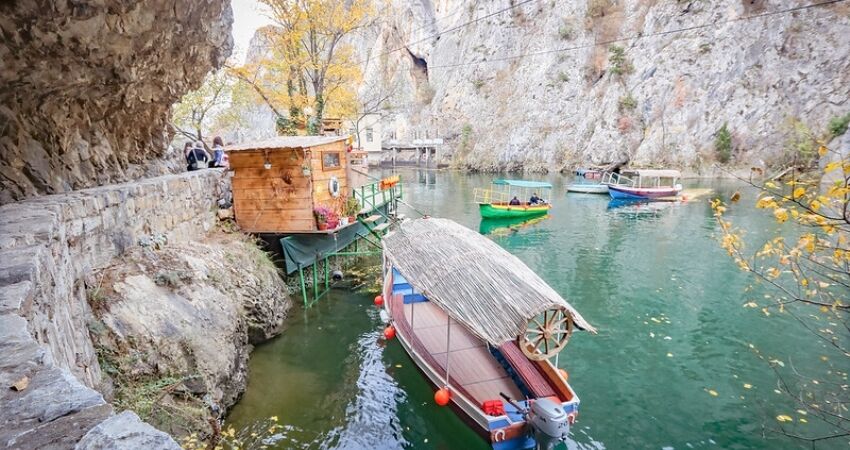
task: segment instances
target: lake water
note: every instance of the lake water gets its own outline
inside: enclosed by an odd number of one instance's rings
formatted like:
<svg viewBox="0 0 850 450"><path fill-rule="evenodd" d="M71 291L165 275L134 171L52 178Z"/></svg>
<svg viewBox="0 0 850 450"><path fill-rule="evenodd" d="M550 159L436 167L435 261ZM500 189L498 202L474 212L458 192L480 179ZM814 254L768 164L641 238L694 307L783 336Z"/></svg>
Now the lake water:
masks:
<svg viewBox="0 0 850 450"><path fill-rule="evenodd" d="M822 347L788 318L774 315L768 318L742 304L772 293L758 289L745 292L752 279L738 270L716 241L717 227L706 199L686 203L612 207L607 196L564 194L569 178L556 175L541 178L553 182L553 214L535 223L506 229L503 224L482 224L472 198L472 188L488 186L493 176L408 170L401 173L407 203L428 214L449 218L489 236L532 268L600 330L597 336L577 331L560 357L560 366L569 371L571 384L582 400L579 419L567 448L597 449L810 448L762 429L775 427L777 414L794 414L795 407L787 397L775 393L776 379L767 363L757 355L782 359L793 357L798 368L817 364ZM433 391L395 340L385 344L379 339L380 321L371 300L375 293L336 290L311 309L293 307L284 335L256 349L251 359L248 390L227 419L236 428L275 415L285 427L274 448L485 449L490 447L448 409L433 405ZM760 210L738 207L728 216L748 230L748 240L774 232L776 224ZM687 182L692 187L706 187L725 197L741 187L728 182ZM755 193L744 189L742 204L752 204ZM805 425L795 421L789 430L806 431Z"/></svg>

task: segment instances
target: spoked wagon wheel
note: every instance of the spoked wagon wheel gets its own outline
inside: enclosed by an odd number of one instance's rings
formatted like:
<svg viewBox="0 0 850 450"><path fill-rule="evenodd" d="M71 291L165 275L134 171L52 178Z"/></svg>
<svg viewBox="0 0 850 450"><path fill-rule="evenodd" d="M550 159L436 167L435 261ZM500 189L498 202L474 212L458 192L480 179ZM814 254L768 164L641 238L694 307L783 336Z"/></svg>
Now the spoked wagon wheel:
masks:
<svg viewBox="0 0 850 450"><path fill-rule="evenodd" d="M553 357L565 347L571 335L573 328L573 320L569 312L562 306L545 310L537 316L529 320L525 332L519 337L519 347L529 359L540 361Z"/></svg>

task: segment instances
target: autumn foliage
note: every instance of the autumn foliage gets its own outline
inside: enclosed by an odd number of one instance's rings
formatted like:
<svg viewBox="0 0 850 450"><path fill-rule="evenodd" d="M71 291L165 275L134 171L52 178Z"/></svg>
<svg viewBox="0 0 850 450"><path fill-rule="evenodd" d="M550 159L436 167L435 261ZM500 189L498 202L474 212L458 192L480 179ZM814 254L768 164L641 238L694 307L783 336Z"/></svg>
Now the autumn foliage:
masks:
<svg viewBox="0 0 850 450"><path fill-rule="evenodd" d="M726 218L726 213L742 196L736 192L726 204L718 198L711 203L720 230L721 245L742 270L752 273L759 282L775 289L778 295L748 301L743 307L759 309L764 316L788 314L805 330L813 334L832 355L821 355L822 362L839 361L834 365L829 365L820 373L801 373L781 360L767 359L778 375L778 391L792 396L801 413L799 423L808 423L806 417L819 419L821 427L818 432L805 433L787 428L794 419L788 414L777 415L779 431L786 435L812 443L850 436L850 421L847 414L850 397L846 370L850 365L850 260L850 160L831 150L822 141L818 150L820 158L834 160L824 166L823 172L807 179L802 176L783 182L768 181L762 184L750 183L759 191L754 207L764 210L781 226L778 234L754 247L750 247L745 231Z"/></svg>

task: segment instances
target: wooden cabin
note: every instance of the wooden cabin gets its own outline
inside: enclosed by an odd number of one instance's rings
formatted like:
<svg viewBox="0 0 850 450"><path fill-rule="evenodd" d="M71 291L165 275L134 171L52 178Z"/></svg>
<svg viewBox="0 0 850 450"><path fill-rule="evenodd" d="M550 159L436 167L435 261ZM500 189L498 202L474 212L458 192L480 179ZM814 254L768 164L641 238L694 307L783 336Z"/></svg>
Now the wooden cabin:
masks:
<svg viewBox="0 0 850 450"><path fill-rule="evenodd" d="M322 206L337 209L350 195L351 189L347 156L347 136L281 136L265 140L231 145L226 147L233 176L232 181L233 203L236 220L242 230L253 233L276 233L281 234L320 233L313 212L315 207Z"/></svg>

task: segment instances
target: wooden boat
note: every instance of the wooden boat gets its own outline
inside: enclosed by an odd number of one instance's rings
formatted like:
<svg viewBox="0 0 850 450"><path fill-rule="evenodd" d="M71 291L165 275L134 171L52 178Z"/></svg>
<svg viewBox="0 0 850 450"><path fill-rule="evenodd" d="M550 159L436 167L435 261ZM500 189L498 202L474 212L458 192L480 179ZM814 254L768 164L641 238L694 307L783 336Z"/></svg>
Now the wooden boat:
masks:
<svg viewBox="0 0 850 450"><path fill-rule="evenodd" d="M558 354L565 346L575 327L595 333L595 329L558 294L518 259L487 238L447 219L425 218L406 222L384 238L383 291L380 303L385 307L381 314L390 324L384 336L395 336L425 377L438 389L434 401L447 403L497 450L529 448L537 444L549 445L565 440L578 414L579 399L567 380L566 372L557 368Z"/></svg>
<svg viewBox="0 0 850 450"><path fill-rule="evenodd" d="M601 181L608 186L610 195L613 199L634 200L647 200L672 197L678 196L682 190L682 186L679 182L681 176L680 172L676 170L632 169L623 171L619 174L613 173L606 174Z"/></svg>
<svg viewBox="0 0 850 450"><path fill-rule="evenodd" d="M532 203L531 200L538 192L547 193L551 191L552 187L551 183L531 181L502 179L493 181L491 188L487 189L475 189L474 194L475 200L479 205L480 214L484 218L503 218L532 217L547 214L552 207L545 199L545 195L537 202Z"/></svg>
<svg viewBox="0 0 850 450"><path fill-rule="evenodd" d="M608 194L608 185L601 183L604 172L598 170L588 169L578 169L575 173L575 181L567 186L567 191L570 192L596 194Z"/></svg>

